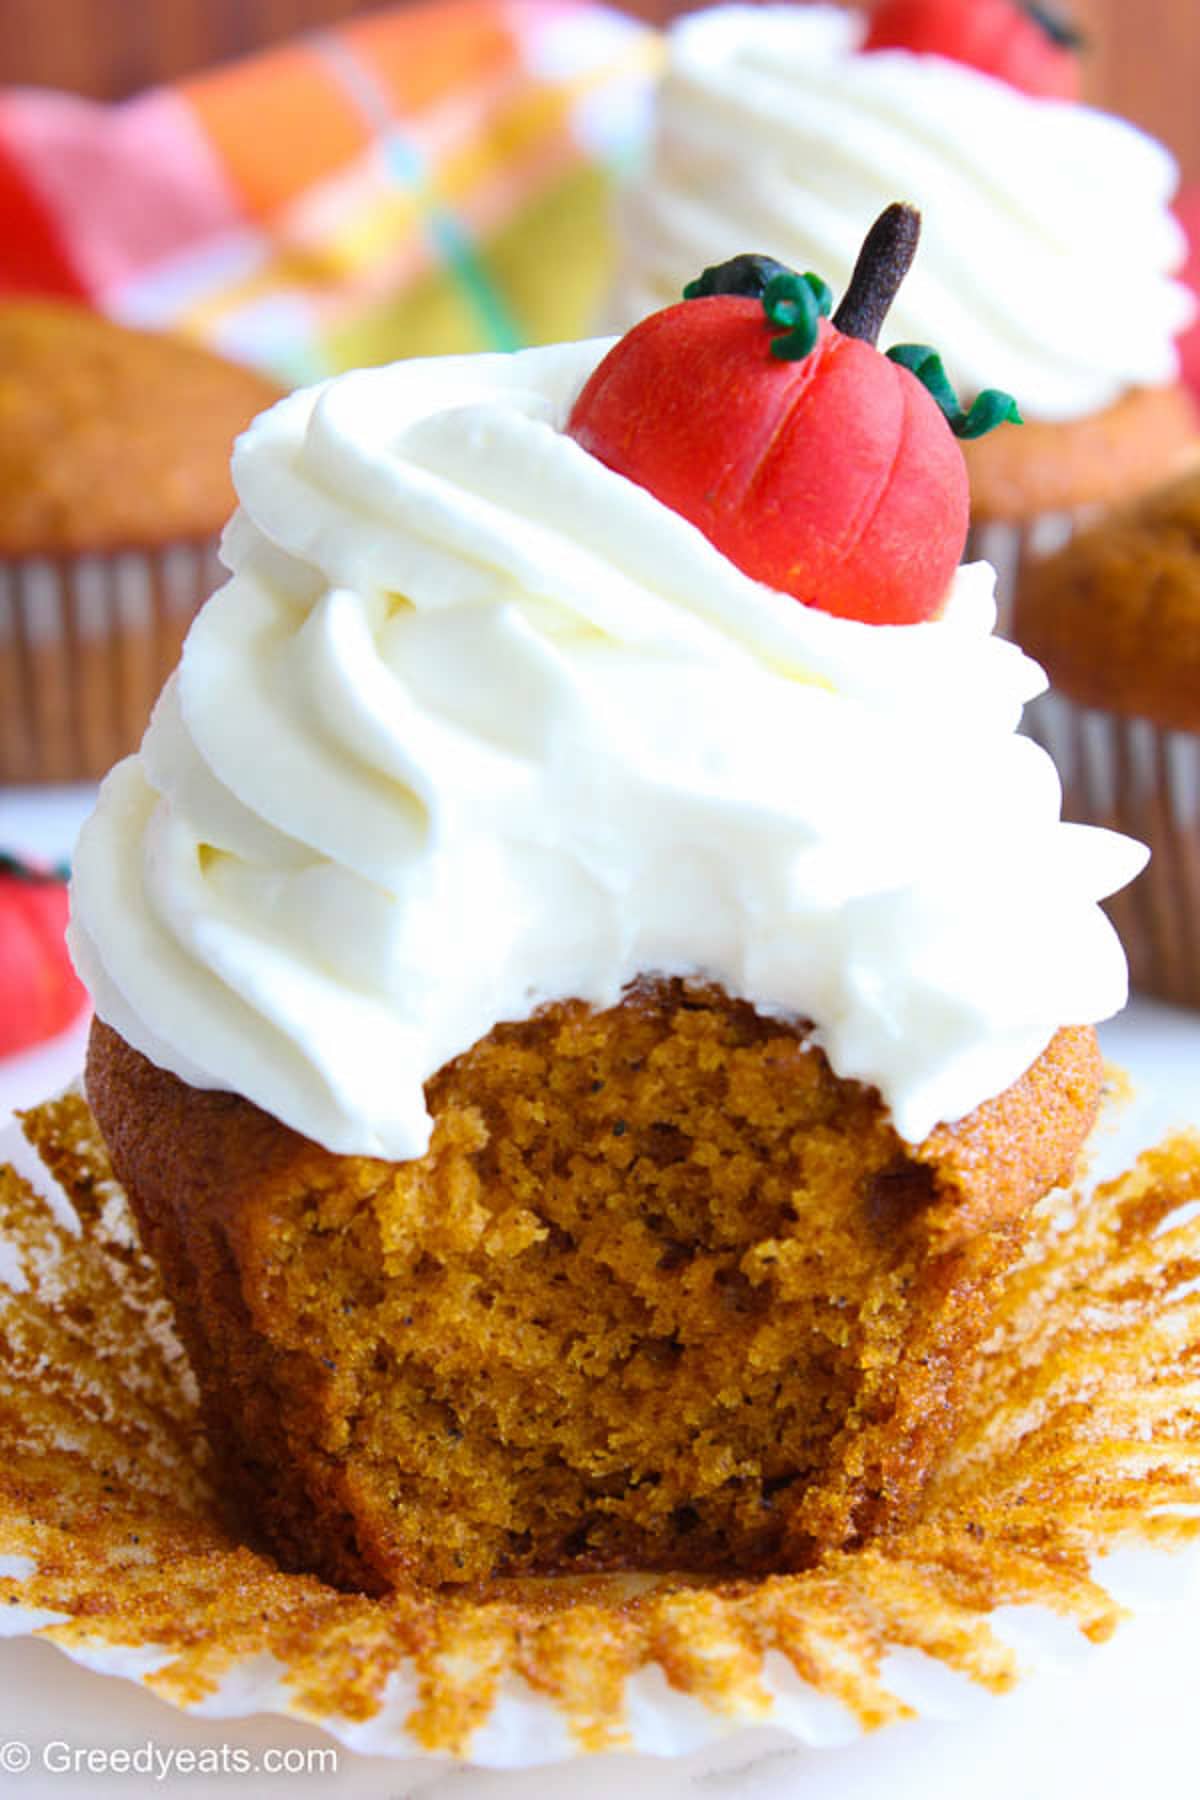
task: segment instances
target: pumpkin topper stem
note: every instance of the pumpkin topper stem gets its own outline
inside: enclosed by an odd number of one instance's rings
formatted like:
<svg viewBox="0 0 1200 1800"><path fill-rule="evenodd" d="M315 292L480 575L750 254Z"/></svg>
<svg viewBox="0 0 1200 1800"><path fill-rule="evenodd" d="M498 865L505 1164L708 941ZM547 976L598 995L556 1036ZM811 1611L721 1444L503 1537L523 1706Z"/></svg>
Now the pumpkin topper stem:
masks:
<svg viewBox="0 0 1200 1800"><path fill-rule="evenodd" d="M884 321L915 256L921 231L921 215L915 207L904 203L893 203L878 217L865 238L845 294L831 323L842 334L876 346Z"/></svg>

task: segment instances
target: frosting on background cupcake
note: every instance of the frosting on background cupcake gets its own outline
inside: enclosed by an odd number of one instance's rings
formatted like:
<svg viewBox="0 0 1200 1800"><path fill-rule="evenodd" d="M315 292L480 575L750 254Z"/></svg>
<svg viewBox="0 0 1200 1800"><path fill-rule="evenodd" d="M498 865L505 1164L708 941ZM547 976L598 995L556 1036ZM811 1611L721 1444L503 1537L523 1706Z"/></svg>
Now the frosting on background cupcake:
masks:
<svg viewBox="0 0 1200 1800"><path fill-rule="evenodd" d="M592 342L501 357L440 359L354 374L282 401L241 439L233 469L242 507L225 537L232 578L201 613L139 755L115 769L77 851L72 947L101 1017L150 1059L197 1087L232 1088L335 1152L416 1157L429 1140L422 1082L496 1024L568 996L609 1006L640 972L699 973L767 1012L812 1019L836 1073L878 1084L902 1135L914 1141L1006 1088L1064 1025L1108 1017L1125 1000L1125 959L1096 901L1134 876L1144 855L1129 839L1060 823L1060 787L1049 758L1015 733L1023 704L1045 685L1038 666L995 637L990 570L961 569L941 619L897 628L834 618L747 578L686 521L563 435L573 400L609 344Z"/></svg>
<svg viewBox="0 0 1200 1800"><path fill-rule="evenodd" d="M922 254L891 314L894 337L938 344L953 379L968 392L994 383L1016 394L1026 417L1063 422L1105 409L1129 387L1169 385L1179 376L1174 339L1192 315L1192 301L1173 275L1185 258L1184 236L1168 208L1178 175L1170 153L1134 126L1083 105L1029 96L995 78L945 58L892 50L861 54L862 18L836 7L730 6L696 14L672 28L650 164L625 195L620 217L625 267L615 306L623 325L675 298L696 269L748 244L795 267L819 269L836 287L847 277L858 248L859 221L902 192L927 214Z"/></svg>

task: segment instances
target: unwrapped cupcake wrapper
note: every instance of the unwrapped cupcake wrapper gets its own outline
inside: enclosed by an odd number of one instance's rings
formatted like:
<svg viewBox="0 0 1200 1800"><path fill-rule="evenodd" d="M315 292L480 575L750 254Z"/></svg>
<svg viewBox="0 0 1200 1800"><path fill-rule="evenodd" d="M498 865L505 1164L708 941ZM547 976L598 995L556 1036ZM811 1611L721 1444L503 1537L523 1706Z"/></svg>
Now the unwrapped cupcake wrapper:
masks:
<svg viewBox="0 0 1200 1800"><path fill-rule="evenodd" d="M160 688L177 661L190 620L221 579L216 538L144 551L13 559L0 564L0 783L33 783L96 779L137 746Z"/></svg>
<svg viewBox="0 0 1200 1800"><path fill-rule="evenodd" d="M1105 904L1127 952L1132 985L1141 992L1200 1009L1200 734L1162 729L1150 721L1081 706L1053 691L1031 704L1026 713L1026 731L1052 755L1064 785L1064 818L1119 830L1150 845L1151 861L1142 876Z"/></svg>
<svg viewBox="0 0 1200 1800"><path fill-rule="evenodd" d="M1027 1676L1086 1660L1131 1607L1141 1615L1198 1592L1200 1481L1200 1297L1191 1273L1200 1261L1200 1141L1184 1133L1096 1192L1049 1200L1031 1257L1007 1281L956 1440L916 1520L893 1540L829 1556L812 1569L745 1582L651 1575L494 1583L482 1592L401 1591L376 1600L286 1572L231 1533L211 1488L195 1389L164 1298L82 1096L74 1092L27 1115L26 1137L0 1136L0 1418L0 1635L40 1634L95 1671L144 1683L168 1702L215 1718L266 1710L317 1724L352 1749L399 1758L448 1755L492 1767L526 1768L611 1749L682 1757L749 1727L772 1726L812 1752L908 1718L964 1719ZM1136 1101L1099 1146L1097 1174L1120 1166L1141 1134ZM520 1790L557 1797L554 1781Z"/></svg>

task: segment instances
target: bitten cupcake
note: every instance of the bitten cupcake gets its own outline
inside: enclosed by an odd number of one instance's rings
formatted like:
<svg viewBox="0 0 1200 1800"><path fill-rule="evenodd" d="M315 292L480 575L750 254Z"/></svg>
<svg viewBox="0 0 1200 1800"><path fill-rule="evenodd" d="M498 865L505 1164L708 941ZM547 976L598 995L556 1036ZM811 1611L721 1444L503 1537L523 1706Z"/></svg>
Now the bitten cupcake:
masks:
<svg viewBox="0 0 1200 1800"><path fill-rule="evenodd" d="M1125 959L1097 900L1133 876L1145 854L1125 837L1063 825L1051 762L1015 728L1042 675L1018 649L995 638L991 571L960 567L968 482L952 428L985 422L948 404L929 359L885 356L874 344L915 245L915 214L894 206L877 222L839 306L818 276L739 257L619 341L417 362L347 376L281 402L240 440L233 463L241 508L223 543L233 578L200 613L139 753L112 772L77 851L71 944L99 1009L86 1071L89 1099L178 1312L230 1500L287 1563L363 1589L596 1569L770 1572L893 1529L911 1512L952 1425L998 1278L1021 1248L1034 1202L1069 1173L1095 1113L1101 1077L1092 1023L1124 1003ZM1012 404L993 392L976 405L995 419Z"/></svg>
<svg viewBox="0 0 1200 1800"><path fill-rule="evenodd" d="M1020 640L1046 666L1054 687L1030 712L1030 729L1053 753L1063 778L1068 816L1136 830L1152 847L1151 867L1111 904L1138 987L1166 999L1200 1007L1200 474L1192 474L1103 519L1056 554L1030 564L1017 596L1016 627Z"/></svg>
<svg viewBox="0 0 1200 1800"><path fill-rule="evenodd" d="M1179 384L1175 338L1191 314L1192 300L1173 276L1185 258L1184 236L1168 208L1178 175L1169 153L1131 124L1079 104L1075 35L1048 8L1009 0L880 0L868 16L829 6L723 6L684 19L671 30L653 145L646 166L626 192L617 221L624 265L615 303L621 324L673 299L695 268L746 242L796 267L820 269L841 282L853 264L858 220L897 189L912 195L930 219L922 259L896 305L896 335L938 345L956 388L969 398L991 380L1016 395L1026 424L967 447L974 526L969 550L998 566L1006 605L1021 557L1063 541L1079 511L1134 495L1170 477L1195 451L1194 406Z"/></svg>
<svg viewBox="0 0 1200 1800"><path fill-rule="evenodd" d="M95 779L138 742L161 684L174 664L191 618L216 579L215 541L232 499L227 467L233 438L280 390L254 373L175 340L125 329L80 308L43 300L0 304L0 783Z"/></svg>

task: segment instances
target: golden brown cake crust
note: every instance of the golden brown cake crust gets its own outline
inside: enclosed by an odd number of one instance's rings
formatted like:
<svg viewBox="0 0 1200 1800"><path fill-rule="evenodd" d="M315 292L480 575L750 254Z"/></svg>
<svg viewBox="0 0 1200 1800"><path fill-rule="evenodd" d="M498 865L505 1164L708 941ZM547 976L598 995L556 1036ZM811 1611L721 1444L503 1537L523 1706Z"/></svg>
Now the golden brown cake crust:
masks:
<svg viewBox="0 0 1200 1800"><path fill-rule="evenodd" d="M1127 716L1146 717L1167 730L1200 731L1200 475L1197 471L1078 534L1060 552L1027 566L1016 600L1015 636L1044 666L1054 685L1075 702Z"/></svg>
<svg viewBox="0 0 1200 1800"><path fill-rule="evenodd" d="M221 527L235 503L228 470L232 441L254 416L279 398L280 389L259 374L177 339L127 329L79 307L41 300L0 304L0 555L102 551L208 538Z"/></svg>
<svg viewBox="0 0 1200 1800"><path fill-rule="evenodd" d="M837 1079L803 1034L709 988L646 981L607 1013L569 1002L494 1031L427 1084L435 1130L429 1154L408 1165L331 1155L236 1096L190 1089L96 1023L88 1055L88 1097L176 1306L231 1499L285 1563L375 1591L408 1580L464 1582L493 1574L615 1567L750 1571L800 1565L822 1547L890 1530L904 1519L953 1424L966 1363L988 1322L991 1287L1019 1250L1029 1206L1070 1170L1099 1103L1100 1065L1093 1031L1064 1031L1016 1086L910 1153L872 1090Z"/></svg>
<svg viewBox="0 0 1200 1800"><path fill-rule="evenodd" d="M971 480L972 517L975 523L1025 522L1041 514L1115 503L1146 491L1182 470L1200 447L1200 427L1194 403L1185 389L1177 387L1133 389L1104 411L1070 422L1027 421L1021 425L1003 425L983 438L962 444Z"/></svg>

